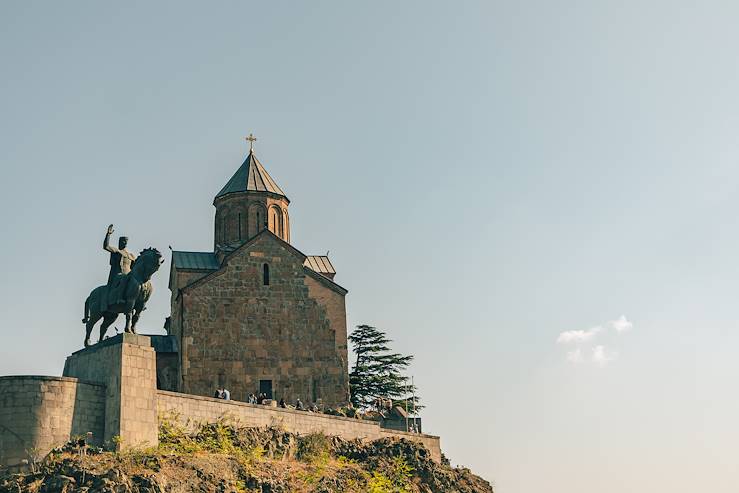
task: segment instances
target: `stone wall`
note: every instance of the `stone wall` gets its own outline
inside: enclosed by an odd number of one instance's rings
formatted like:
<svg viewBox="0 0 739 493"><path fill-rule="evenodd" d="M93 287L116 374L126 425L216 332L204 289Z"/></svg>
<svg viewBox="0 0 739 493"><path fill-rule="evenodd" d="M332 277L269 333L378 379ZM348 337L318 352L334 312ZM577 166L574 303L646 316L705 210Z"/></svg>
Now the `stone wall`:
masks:
<svg viewBox="0 0 739 493"><path fill-rule="evenodd" d="M104 440L109 441L118 436L123 446L158 445L158 437L156 407L156 361L155 352L148 337L132 334L121 334L76 352L67 358L64 370L64 375L99 383L106 386L105 423Z"/></svg>
<svg viewBox="0 0 739 493"><path fill-rule="evenodd" d="M325 310L331 328L335 335L335 343L343 365L343 373L348 374L348 355L346 309L345 294L339 293L333 290L327 288L315 278L310 276L306 276L304 281L308 289L309 296L318 302Z"/></svg>
<svg viewBox="0 0 739 493"><path fill-rule="evenodd" d="M43 376L0 376L0 465L14 465L25 459L41 458L53 448L66 442L73 436L92 434L92 444L101 445L103 441L105 405L105 387L98 384L83 382L75 378Z"/></svg>
<svg viewBox="0 0 739 493"><path fill-rule="evenodd" d="M441 460L439 437L382 429L377 422L257 405L165 391L156 389L156 355L148 337L131 334L122 334L74 353L66 359L64 377L19 376L0 378L0 465L12 465L29 458L29 453L41 457L73 436L91 433L94 444L111 443L117 435L123 448L158 445L158 426L160 417L175 412L185 423L212 422L228 415L244 426L261 427L273 425L294 433L305 434L318 431L348 439L374 440L386 437L401 437L423 443L437 462Z"/></svg>
<svg viewBox="0 0 739 493"><path fill-rule="evenodd" d="M440 463L441 458L440 441L439 437L430 435L402 432L382 429L377 422L360 420L294 410L268 407L264 406L164 391L157 391L157 404L160 418L168 415L177 416L186 424L213 422L223 417L229 417L241 425L249 427L280 426L290 432L302 434L318 432L350 439L376 440L387 437L398 437L423 443L430 452L433 459Z"/></svg>
<svg viewBox="0 0 739 493"><path fill-rule="evenodd" d="M303 255L271 234L264 232L228 258L221 270L181 290L172 305L172 333L179 338L181 383L178 390L190 394L212 396L215 389L222 385L229 389L235 398L245 400L247 395L260 390L260 379L271 382L274 397L294 402L298 397L306 403L319 400L331 408L348 400L348 381L344 290L329 280L316 278L319 274L305 272ZM269 267L269 285L264 285L262 272L265 264Z"/></svg>

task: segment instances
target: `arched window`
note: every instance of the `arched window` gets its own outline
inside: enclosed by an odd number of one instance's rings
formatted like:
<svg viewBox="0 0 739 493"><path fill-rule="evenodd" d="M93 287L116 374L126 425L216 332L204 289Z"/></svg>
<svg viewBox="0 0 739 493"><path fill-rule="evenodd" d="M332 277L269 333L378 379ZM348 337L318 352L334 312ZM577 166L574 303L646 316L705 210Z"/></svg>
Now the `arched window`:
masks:
<svg viewBox="0 0 739 493"><path fill-rule="evenodd" d="M270 284L269 269L269 267L267 263L263 264L263 285L267 286L268 285Z"/></svg>
<svg viewBox="0 0 739 493"><path fill-rule="evenodd" d="M288 242L290 242L290 230L289 217L287 209L285 209L287 208L283 209L283 215L284 221L283 219L284 229L284 237L283 239Z"/></svg>
<svg viewBox="0 0 739 493"><path fill-rule="evenodd" d="M266 211L262 205L258 203L251 203L247 209L247 222L248 228L246 231L246 237L251 238L260 233L264 225L266 217Z"/></svg>
<svg viewBox="0 0 739 493"><path fill-rule="evenodd" d="M285 239L283 227L283 223L282 212L278 206L274 205L269 209L269 228L274 234L283 239Z"/></svg>

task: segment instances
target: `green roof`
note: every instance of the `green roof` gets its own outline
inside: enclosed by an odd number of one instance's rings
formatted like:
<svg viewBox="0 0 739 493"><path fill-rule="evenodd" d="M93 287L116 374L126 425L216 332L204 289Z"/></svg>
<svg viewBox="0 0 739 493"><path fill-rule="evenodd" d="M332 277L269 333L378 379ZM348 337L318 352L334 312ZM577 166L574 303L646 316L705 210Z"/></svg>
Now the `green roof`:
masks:
<svg viewBox="0 0 739 493"><path fill-rule="evenodd" d="M210 252L196 252L174 251L173 250L172 255L174 266L179 269L198 270L218 270L220 265L215 254Z"/></svg>
<svg viewBox="0 0 739 493"><path fill-rule="evenodd" d="M281 195L287 198L285 194L267 172L263 165L262 165L251 150L246 159L227 183L216 196L216 199L230 193L234 193L251 191L260 192L268 192Z"/></svg>

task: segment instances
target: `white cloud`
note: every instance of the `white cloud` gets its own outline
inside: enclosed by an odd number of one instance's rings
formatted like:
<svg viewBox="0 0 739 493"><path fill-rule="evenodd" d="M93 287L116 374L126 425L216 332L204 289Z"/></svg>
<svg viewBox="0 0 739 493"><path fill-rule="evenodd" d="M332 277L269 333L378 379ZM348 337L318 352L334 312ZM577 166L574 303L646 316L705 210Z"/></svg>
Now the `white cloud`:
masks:
<svg viewBox="0 0 739 493"><path fill-rule="evenodd" d="M620 333L631 330L633 327L633 323L627 320L626 315L622 315L617 319L609 322L609 326L616 330L616 332Z"/></svg>
<svg viewBox="0 0 739 493"><path fill-rule="evenodd" d="M569 363L576 364L589 363L598 366L603 367L618 358L618 353L606 348L602 343L608 343L609 335L612 331L618 334L633 330L633 323L628 320L624 314L618 318L586 330L571 330L560 332L557 338L556 342L563 345L570 344L576 347L566 352L566 359ZM594 339L598 336L598 344Z"/></svg>
<svg viewBox="0 0 739 493"><path fill-rule="evenodd" d="M610 351L606 350L605 346L599 345L592 348L592 362L602 367L617 358L617 353Z"/></svg>
<svg viewBox="0 0 739 493"><path fill-rule="evenodd" d="M577 347L577 349L568 352L567 355L567 361L574 364L582 363L584 360L581 349Z"/></svg>
<svg viewBox="0 0 739 493"><path fill-rule="evenodd" d="M573 342L578 343L585 342L595 337L595 335L601 331L603 327L597 326L587 330L575 330L565 331L560 333L557 339L557 343L569 343Z"/></svg>

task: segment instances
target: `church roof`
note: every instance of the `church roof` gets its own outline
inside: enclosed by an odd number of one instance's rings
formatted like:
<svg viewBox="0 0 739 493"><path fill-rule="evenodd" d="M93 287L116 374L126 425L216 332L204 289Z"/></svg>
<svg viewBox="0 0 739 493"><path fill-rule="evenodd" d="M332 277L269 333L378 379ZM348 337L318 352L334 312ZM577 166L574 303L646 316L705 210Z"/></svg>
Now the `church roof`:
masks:
<svg viewBox="0 0 739 493"><path fill-rule="evenodd" d="M308 267L314 271L318 273L331 276L336 274L336 272L328 257L329 256L307 256L304 265Z"/></svg>
<svg viewBox="0 0 739 493"><path fill-rule="evenodd" d="M211 252L198 252L172 251L172 259L175 267L179 269L198 270L218 270L220 265L215 254Z"/></svg>
<svg viewBox="0 0 739 493"><path fill-rule="evenodd" d="M262 192L269 192L287 197L268 173L264 167L254 154L252 149L244 162L227 183L216 196L216 199L227 194L232 193L251 191Z"/></svg>
<svg viewBox="0 0 739 493"><path fill-rule="evenodd" d="M309 266L308 256L304 254L266 228L227 255L222 264L218 263L215 253L205 252L187 252L173 251L172 260L176 268L196 270L208 270L212 272L184 287L184 291L207 282L224 271L222 267L228 264L228 259L242 249L248 248L261 237L269 237L297 256L303 263L304 272L334 291L344 295L349 292L333 280L333 275L328 272L329 266L332 271L333 267L326 256L312 256L313 259L318 258L325 259L322 269L326 271L322 273ZM204 267L195 267L200 264Z"/></svg>

